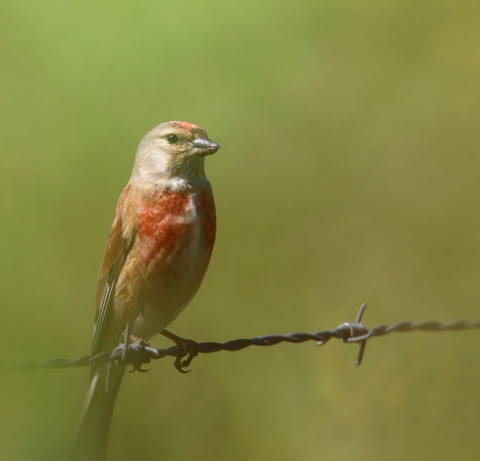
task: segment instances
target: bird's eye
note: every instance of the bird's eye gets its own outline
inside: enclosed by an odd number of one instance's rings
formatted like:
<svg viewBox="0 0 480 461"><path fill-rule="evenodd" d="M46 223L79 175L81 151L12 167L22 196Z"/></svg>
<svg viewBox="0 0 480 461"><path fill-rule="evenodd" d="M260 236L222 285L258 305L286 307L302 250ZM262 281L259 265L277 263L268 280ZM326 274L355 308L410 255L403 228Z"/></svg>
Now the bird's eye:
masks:
<svg viewBox="0 0 480 461"><path fill-rule="evenodd" d="M178 138L177 135L173 134L168 134L166 138L169 144L174 144L178 142Z"/></svg>

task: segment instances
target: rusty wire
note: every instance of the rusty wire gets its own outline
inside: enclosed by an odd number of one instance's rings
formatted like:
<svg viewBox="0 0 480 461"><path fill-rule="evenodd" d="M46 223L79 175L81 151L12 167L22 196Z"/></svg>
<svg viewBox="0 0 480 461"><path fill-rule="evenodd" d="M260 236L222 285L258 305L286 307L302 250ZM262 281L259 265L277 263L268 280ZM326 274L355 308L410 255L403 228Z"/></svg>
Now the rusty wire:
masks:
<svg viewBox="0 0 480 461"><path fill-rule="evenodd" d="M270 346L285 342L298 344L308 341L316 341L319 346L326 344L332 338L340 339L347 343L360 343L360 348L357 360L357 365L361 364L367 340L373 337L383 336L395 332L425 331L430 332L455 331L465 331L473 329L480 329L480 321L455 320L449 323L443 323L436 321L426 321L418 323L403 321L390 325L379 325L369 330L361 321L366 305L364 303L360 308L356 321L344 323L331 330L323 330L312 333L299 332L282 335L269 335L257 337L250 339L236 339L225 343L209 342L197 343L197 353L211 353L224 350L232 352L241 350L251 346ZM40 362L28 362L11 365L0 363L0 370L34 370L42 368L55 369L86 366L99 363L116 362L122 365L131 365L138 370L142 364L150 363L150 361L163 358L167 356L182 357L186 355L184 347L176 346L165 349L157 349L141 346L135 343L129 343L129 336L127 332L125 344L119 346L111 353L104 352L93 356L84 356L71 360L61 358Z"/></svg>

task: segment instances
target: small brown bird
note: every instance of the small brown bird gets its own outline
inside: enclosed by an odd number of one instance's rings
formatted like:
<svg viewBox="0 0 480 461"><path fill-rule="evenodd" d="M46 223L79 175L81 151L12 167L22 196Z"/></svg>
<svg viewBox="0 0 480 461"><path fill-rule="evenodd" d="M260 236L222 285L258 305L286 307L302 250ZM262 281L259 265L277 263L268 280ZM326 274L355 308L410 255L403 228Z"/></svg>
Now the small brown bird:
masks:
<svg viewBox="0 0 480 461"><path fill-rule="evenodd" d="M215 239L216 217L212 190L204 171L205 156L215 153L220 146L210 140L203 129L190 123L174 121L162 124L150 131L140 142L131 177L119 199L100 271L97 292L97 303L92 346L92 356L101 352L111 352L122 340L122 334L129 323L133 337L148 340L157 333L163 332L167 337L177 338L164 330L188 304L199 288L208 266ZM102 365L93 365L91 383L69 461L100 461L106 458L108 433L115 402L125 367Z"/></svg>

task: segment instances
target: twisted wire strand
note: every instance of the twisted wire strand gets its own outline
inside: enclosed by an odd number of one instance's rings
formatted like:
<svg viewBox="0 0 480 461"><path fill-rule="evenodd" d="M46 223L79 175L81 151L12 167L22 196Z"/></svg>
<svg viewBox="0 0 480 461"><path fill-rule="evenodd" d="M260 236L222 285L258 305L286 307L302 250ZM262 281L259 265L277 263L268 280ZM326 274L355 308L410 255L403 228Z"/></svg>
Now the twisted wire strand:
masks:
<svg viewBox="0 0 480 461"><path fill-rule="evenodd" d="M268 335L247 339L236 339L224 343L210 342L197 343L197 351L204 354L222 351L235 352L251 346L272 346L284 342L296 344L314 340L320 346L325 345L331 338L340 339L347 343L360 343L360 349L357 361L357 366L361 363L367 340L374 337L383 336L392 333L420 331L432 332L455 331L466 331L474 329L480 329L480 321L457 320L447 323L442 323L438 321L426 321L418 323L407 321L398 322L392 325L378 325L370 330L360 321L367 304L362 304L356 322L342 324L331 330L323 330L312 333L299 332L282 335ZM111 353L103 352L93 356L82 356L73 360L59 358L41 362L35 362L31 361L17 364L6 364L0 363L0 370L13 370L22 371L35 370L43 368L52 369L57 369L88 366L92 364L111 362L116 362L122 365L133 365L136 370L142 365L167 356L176 357L186 356L184 347L176 346L165 349L156 349L149 347L142 347L135 343L129 343L127 334L125 344L119 346Z"/></svg>

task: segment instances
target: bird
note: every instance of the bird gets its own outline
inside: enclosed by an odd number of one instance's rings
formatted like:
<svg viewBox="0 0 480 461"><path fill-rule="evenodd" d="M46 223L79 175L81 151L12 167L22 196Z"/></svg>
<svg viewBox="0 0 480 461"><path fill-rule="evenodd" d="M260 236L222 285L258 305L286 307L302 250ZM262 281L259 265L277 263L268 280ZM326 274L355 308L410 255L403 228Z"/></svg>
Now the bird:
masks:
<svg viewBox="0 0 480 461"><path fill-rule="evenodd" d="M189 122L171 121L157 126L145 135L139 145L130 179L119 198L100 270L97 287L96 309L92 345L92 356L102 352L112 352L121 341L127 325L129 325L132 340L143 346L156 334L161 333L178 343L182 340L165 329L190 302L199 288L208 267L216 236L216 213L212 189L204 168L205 157L215 153L220 146L209 139L206 132L200 127ZM125 370L125 366L97 364L91 366L91 382L70 454L69 461L100 461L106 459L109 429L117 395ZM181 371L188 361L182 362L178 357L174 365Z"/></svg>

